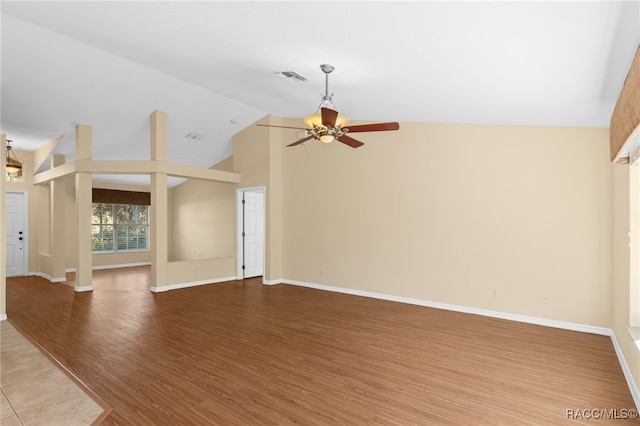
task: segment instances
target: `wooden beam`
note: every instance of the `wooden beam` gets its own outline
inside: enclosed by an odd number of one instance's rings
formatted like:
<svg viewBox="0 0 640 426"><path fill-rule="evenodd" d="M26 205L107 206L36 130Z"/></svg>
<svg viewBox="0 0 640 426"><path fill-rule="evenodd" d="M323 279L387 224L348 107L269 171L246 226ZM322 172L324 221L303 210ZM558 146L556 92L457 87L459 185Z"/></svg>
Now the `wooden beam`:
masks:
<svg viewBox="0 0 640 426"><path fill-rule="evenodd" d="M76 172L88 172L100 174L118 174L147 175L159 171L159 163L154 161L144 160L81 160L75 162L75 168Z"/></svg>
<svg viewBox="0 0 640 426"><path fill-rule="evenodd" d="M167 129L167 112L156 110L152 112L150 117L151 153L151 160L166 161L167 159L168 140Z"/></svg>
<svg viewBox="0 0 640 426"><path fill-rule="evenodd" d="M86 160L78 160L63 164L52 169L34 175L34 184L41 184L75 173L119 174L142 175L149 175L153 173L165 173L170 176L189 178L230 183L239 183L240 179L240 175L236 173L166 162L164 161L142 160L128 160L124 161L118 160Z"/></svg>
<svg viewBox="0 0 640 426"><path fill-rule="evenodd" d="M60 141L65 135L60 135L46 144L39 148L34 152L34 166L33 170L34 174L52 152Z"/></svg>
<svg viewBox="0 0 640 426"><path fill-rule="evenodd" d="M60 165L48 170L38 173L34 175L33 180L34 185L43 184L55 179L57 179L69 175L74 174L76 170L75 167L75 162L71 162Z"/></svg>
<svg viewBox="0 0 640 426"><path fill-rule="evenodd" d="M212 169L208 169L180 164L172 163L163 163L162 167L168 175L173 176L198 179L231 183L240 183L240 175L237 173L223 171Z"/></svg>

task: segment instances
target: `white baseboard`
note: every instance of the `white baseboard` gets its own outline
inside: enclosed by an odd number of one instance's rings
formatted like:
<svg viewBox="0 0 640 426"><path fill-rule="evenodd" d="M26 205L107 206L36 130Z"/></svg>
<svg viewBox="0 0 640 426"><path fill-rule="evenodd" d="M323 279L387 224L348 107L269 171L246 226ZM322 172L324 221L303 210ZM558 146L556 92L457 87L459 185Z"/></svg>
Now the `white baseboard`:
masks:
<svg viewBox="0 0 640 426"><path fill-rule="evenodd" d="M263 281L261 282L265 285L273 285L283 283L283 279L268 280L263 277ZM241 276L236 276L235 279L240 281L246 278Z"/></svg>
<svg viewBox="0 0 640 426"><path fill-rule="evenodd" d="M43 278L51 282L64 282L66 281L66 277L61 277L55 278L51 276L48 274L41 272L37 272L32 275L34 275Z"/></svg>
<svg viewBox="0 0 640 426"><path fill-rule="evenodd" d="M420 299L410 298L345 288L305 282L293 280L283 279L282 283L348 294L416 305L441 309L490 317L558 328L595 334L610 336L612 332L610 328L600 327L576 323L553 320L542 318L504 312L438 302Z"/></svg>
<svg viewBox="0 0 640 426"><path fill-rule="evenodd" d="M91 286L82 286L78 287L74 287L74 291L77 292L84 292L93 291L93 287Z"/></svg>
<svg viewBox="0 0 640 426"><path fill-rule="evenodd" d="M282 279L281 283L312 288L322 290L342 293L409 304L491 317L526 323L601 335L610 336L618 359L636 406L640 410L640 392L638 386L635 382L625 358L612 329L608 328L536 317L470 307L418 299L402 297L384 294L338 287L286 279Z"/></svg>
<svg viewBox="0 0 640 426"><path fill-rule="evenodd" d="M0 314L0 321L8 320L7 319L7 314Z"/></svg>
<svg viewBox="0 0 640 426"><path fill-rule="evenodd" d="M615 335L612 331L611 335L611 339L617 356L622 369L624 375L628 385L637 408L640 410L640 390L637 383L635 381L628 364L624 356L623 352Z"/></svg>
<svg viewBox="0 0 640 426"><path fill-rule="evenodd" d="M112 269L151 265L151 262L137 262L139 263L117 264L111 265L93 266L91 270L97 270ZM27 275L33 275L41 277L51 282L65 282L67 277L62 277L54 278L47 274L43 272L31 272ZM76 273L76 268L66 268L64 273Z"/></svg>
<svg viewBox="0 0 640 426"><path fill-rule="evenodd" d="M49 281L51 281L52 277L48 274L41 272L36 272L34 275L45 279Z"/></svg>
<svg viewBox="0 0 640 426"><path fill-rule="evenodd" d="M234 281L237 279L236 276L232 276L228 277L224 277L199 281L171 284L166 286L156 287L151 287L150 290L155 293L163 292L171 290L179 289L197 286L217 283L230 281Z"/></svg>

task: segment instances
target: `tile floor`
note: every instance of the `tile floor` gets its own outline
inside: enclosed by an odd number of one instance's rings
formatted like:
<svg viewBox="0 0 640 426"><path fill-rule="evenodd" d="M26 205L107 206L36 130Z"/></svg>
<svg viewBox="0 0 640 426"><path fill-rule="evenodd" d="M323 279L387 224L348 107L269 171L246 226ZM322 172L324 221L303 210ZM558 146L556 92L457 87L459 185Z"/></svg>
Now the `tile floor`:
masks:
<svg viewBox="0 0 640 426"><path fill-rule="evenodd" d="M0 426L11 426L15 425L24 426L36 425L59 426L85 426L99 423L105 410L93 399L73 380L58 367L34 345L24 337L7 321L0 321Z"/></svg>

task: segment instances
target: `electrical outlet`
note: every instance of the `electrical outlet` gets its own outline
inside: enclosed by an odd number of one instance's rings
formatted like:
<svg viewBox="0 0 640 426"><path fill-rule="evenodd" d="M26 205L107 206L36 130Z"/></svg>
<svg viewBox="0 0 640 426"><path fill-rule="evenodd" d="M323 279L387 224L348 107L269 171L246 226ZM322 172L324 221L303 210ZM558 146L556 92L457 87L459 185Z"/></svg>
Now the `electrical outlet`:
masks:
<svg viewBox="0 0 640 426"><path fill-rule="evenodd" d="M548 304L549 302L549 298L547 296L543 296L542 301L543 304Z"/></svg>
<svg viewBox="0 0 640 426"><path fill-rule="evenodd" d="M326 269L324 268L322 268L321 272L323 277L324 276L326 275Z"/></svg>
<svg viewBox="0 0 640 426"><path fill-rule="evenodd" d="M498 290L496 289L492 289L492 296L494 297L498 297Z"/></svg>

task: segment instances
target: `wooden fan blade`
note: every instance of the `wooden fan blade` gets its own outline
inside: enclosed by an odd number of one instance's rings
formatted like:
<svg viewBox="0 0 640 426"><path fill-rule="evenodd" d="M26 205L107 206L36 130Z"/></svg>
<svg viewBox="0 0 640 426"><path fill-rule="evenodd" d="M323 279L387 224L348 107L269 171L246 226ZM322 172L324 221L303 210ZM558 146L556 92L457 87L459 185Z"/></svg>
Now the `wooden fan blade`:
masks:
<svg viewBox="0 0 640 426"><path fill-rule="evenodd" d="M302 139L295 142L291 144L287 145L287 147L290 147L298 145L309 140L313 138L313 136L309 136L307 137Z"/></svg>
<svg viewBox="0 0 640 426"><path fill-rule="evenodd" d="M332 109L323 107L321 109L322 125L330 127L334 127L338 116L338 112Z"/></svg>
<svg viewBox="0 0 640 426"><path fill-rule="evenodd" d="M341 135L337 140L353 148L357 148L363 145L365 144L357 140L346 135Z"/></svg>
<svg viewBox="0 0 640 426"><path fill-rule="evenodd" d="M292 129L303 130L307 130L307 128L297 127L284 126L272 125L260 124L256 124L256 126L269 127L283 128Z"/></svg>
<svg viewBox="0 0 640 426"><path fill-rule="evenodd" d="M393 130L399 130L399 123L395 122L388 122L386 123L379 123L360 125L348 126L343 130L348 130L349 133L362 132L388 131Z"/></svg>

